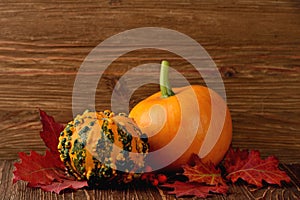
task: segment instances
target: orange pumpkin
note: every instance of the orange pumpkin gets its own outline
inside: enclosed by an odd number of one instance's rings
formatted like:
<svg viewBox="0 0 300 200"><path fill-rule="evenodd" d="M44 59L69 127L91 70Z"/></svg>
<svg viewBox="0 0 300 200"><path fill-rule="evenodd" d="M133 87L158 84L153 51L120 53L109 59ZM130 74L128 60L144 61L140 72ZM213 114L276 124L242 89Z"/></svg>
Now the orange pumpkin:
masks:
<svg viewBox="0 0 300 200"><path fill-rule="evenodd" d="M206 162L210 161L217 165L221 161L230 146L232 137L232 123L229 110L225 102L217 93L210 89L199 85L195 85L171 89L168 80L168 62L164 61L162 63L160 81L161 91L156 93L137 104L130 112L129 117L133 118L141 130L149 136L150 153L162 149L178 136L178 132L184 132L178 142L166 151L161 151L159 155L151 159L148 163L160 162L169 157L175 152L184 150L177 159L162 170L168 171L176 171L180 169L181 165L188 163L192 153L199 154L200 150L202 153L202 161ZM225 124L218 130L217 125L223 122ZM214 114L212 119L212 101L214 104ZM192 131L196 131L193 136ZM215 138L214 134L218 135Z"/></svg>

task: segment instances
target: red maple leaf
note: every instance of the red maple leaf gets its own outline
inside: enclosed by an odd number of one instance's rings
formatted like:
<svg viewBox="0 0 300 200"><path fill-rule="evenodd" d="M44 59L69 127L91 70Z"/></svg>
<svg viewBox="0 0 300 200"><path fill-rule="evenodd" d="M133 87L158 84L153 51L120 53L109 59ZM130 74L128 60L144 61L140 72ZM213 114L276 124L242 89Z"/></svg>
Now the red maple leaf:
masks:
<svg viewBox="0 0 300 200"><path fill-rule="evenodd" d="M62 182L52 182L51 184L47 185L40 185L36 186L39 187L46 191L53 192L57 193L58 195L62 190L67 189L74 189L74 190L82 188L89 185L88 184L87 181L80 181L64 179L63 178Z"/></svg>
<svg viewBox="0 0 300 200"><path fill-rule="evenodd" d="M65 168L62 162L55 156L53 156L53 153L47 150L45 155L41 155L34 151L31 151L29 155L23 152L19 152L19 157L22 161L14 163L15 168L13 181L14 183L19 180L27 181L30 186L45 185L50 184L54 181L60 181L65 178L66 178L65 173Z"/></svg>
<svg viewBox="0 0 300 200"><path fill-rule="evenodd" d="M184 175L189 178L189 182L192 182L205 183L209 185L226 185L221 175L220 169L216 169L216 166L212 163L211 162L207 163L203 163L197 154L192 154L191 158L194 164L195 165L184 165L183 168L184 170L183 175Z"/></svg>
<svg viewBox="0 0 300 200"><path fill-rule="evenodd" d="M60 132L64 129L63 125L56 122L53 117L47 115L44 111L40 110L40 115L43 129L40 133L40 135L43 140L45 144L49 149L47 149L45 155L41 155L34 151L31 151L29 155L23 152L19 153L20 162L14 163L15 168L14 172L13 183L22 180L28 182L28 186L33 187L39 187L46 191L52 191L58 193L66 188L75 189L81 188L88 185L87 181L76 181L74 177L70 177L66 176L65 171L65 167L63 163L60 159L58 150L57 149L58 143L58 139Z"/></svg>
<svg viewBox="0 0 300 200"><path fill-rule="evenodd" d="M56 154L58 154L57 146L58 146L59 141L58 139L60 135L60 132L63 131L64 127L62 124L55 122L54 118L53 117L46 114L47 113L39 109L40 113L40 118L42 125L42 131L40 132L40 136L43 140L45 144L50 150L52 152Z"/></svg>
<svg viewBox="0 0 300 200"><path fill-rule="evenodd" d="M168 191L168 194L174 194L177 196L175 197L190 196L194 196L198 197L205 198L212 195L212 193L224 194L227 192L228 188L226 185L220 185L216 186L206 185L200 183L194 182L185 182L175 181L174 183L170 184L165 184L161 186L169 188L174 188L174 190L172 191Z"/></svg>
<svg viewBox="0 0 300 200"><path fill-rule="evenodd" d="M245 149L241 151L239 148L236 148L235 152L234 149L231 147L230 147L227 153L225 158L223 159L225 160L224 167L226 168L232 165L236 165L237 162L242 162L240 161L245 160L247 159L249 155L249 151Z"/></svg>
<svg viewBox="0 0 300 200"><path fill-rule="evenodd" d="M190 196L190 195L204 198L211 195L214 193L224 194L228 191L228 187L222 177L219 169L217 169L213 163L203 163L197 154L192 154L191 159L193 164L189 165L189 164L182 166L184 170L182 174L188 178L187 182L176 181L172 183L162 185L162 187L173 188L174 190L167 193L171 194L175 194L177 198L178 197L185 196Z"/></svg>
<svg viewBox="0 0 300 200"><path fill-rule="evenodd" d="M247 182L247 183L252 184L258 187L263 187L262 180L270 184L276 184L281 186L281 181L289 182L290 180L289 176L285 172L280 170L278 167L279 162L278 159L273 156L269 156L269 157L265 159L261 159L259 151L251 150L249 153L247 150L241 151L238 149L235 151L231 148L225 158L224 166L226 170L227 174L226 178L230 180L234 183L240 178Z"/></svg>

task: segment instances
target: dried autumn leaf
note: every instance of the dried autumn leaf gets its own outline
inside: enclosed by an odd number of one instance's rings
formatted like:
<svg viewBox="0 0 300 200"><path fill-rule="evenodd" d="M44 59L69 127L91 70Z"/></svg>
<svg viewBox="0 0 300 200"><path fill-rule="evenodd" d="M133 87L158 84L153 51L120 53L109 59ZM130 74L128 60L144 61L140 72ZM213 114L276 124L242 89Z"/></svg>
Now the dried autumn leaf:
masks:
<svg viewBox="0 0 300 200"><path fill-rule="evenodd" d="M174 188L174 190L172 191L168 191L168 194L175 194L177 198L178 197L186 196L190 196L190 195L198 197L205 198L212 195L212 193L224 194L227 192L228 188L226 185L220 185L216 186L206 185L200 183L194 182L184 182L176 181L172 184L165 184L161 186L169 188Z"/></svg>
<svg viewBox="0 0 300 200"><path fill-rule="evenodd" d="M52 182L51 184L47 185L41 185L37 186L39 187L46 191L53 192L57 193L58 195L62 190L67 189L74 189L74 190L82 188L88 186L88 185L87 181L79 181L63 179L62 182Z"/></svg>
<svg viewBox="0 0 300 200"><path fill-rule="evenodd" d="M261 159L259 151L252 150L246 154L246 152L239 150L235 151L231 148L225 158L224 168L225 167L227 174L226 178L230 180L234 183L240 178L247 182L247 183L252 184L258 187L262 187L262 180L270 184L276 184L281 186L281 181L290 182L290 178L285 172L280 170L278 167L279 162L278 159L273 156L266 158L265 160Z"/></svg>
<svg viewBox="0 0 300 200"><path fill-rule="evenodd" d="M245 149L244 150L240 150L238 147L235 151L232 147L230 147L224 159L225 160L224 165L225 168L227 168L227 167L232 165L236 165L237 162L242 162L240 161L245 160L247 159L249 155L249 151Z"/></svg>
<svg viewBox="0 0 300 200"><path fill-rule="evenodd" d="M40 132L40 136L43 140L45 144L50 150L52 152L58 155L59 154L57 148L59 140L58 142L58 140L60 133L64 128L64 127L62 124L55 122L54 118L51 116L47 115L45 111L40 110L40 118L42 125L42 131Z"/></svg>
<svg viewBox="0 0 300 200"><path fill-rule="evenodd" d="M192 154L191 158L194 163L194 165L184 165L183 168L184 170L183 175L184 175L189 178L189 182L192 182L205 183L209 185L226 185L221 175L220 169L216 169L215 165L212 163L203 163L197 154Z"/></svg>
<svg viewBox="0 0 300 200"><path fill-rule="evenodd" d="M31 151L29 155L23 152L19 152L19 157L22 161L14 163L15 168L14 173L13 181L14 183L19 180L22 180L28 182L30 186L43 185L51 184L54 180L59 181L65 178L65 174L64 165L59 158L53 155L53 153L47 150L45 155L41 155L34 151Z"/></svg>

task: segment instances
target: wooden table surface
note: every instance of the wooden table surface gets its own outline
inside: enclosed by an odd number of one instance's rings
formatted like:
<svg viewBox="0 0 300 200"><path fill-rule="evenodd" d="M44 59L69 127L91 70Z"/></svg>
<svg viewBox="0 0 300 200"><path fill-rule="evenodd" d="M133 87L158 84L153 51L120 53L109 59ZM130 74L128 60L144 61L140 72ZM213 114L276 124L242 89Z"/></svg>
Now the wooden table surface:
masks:
<svg viewBox="0 0 300 200"><path fill-rule="evenodd" d="M12 169L11 163L16 160L18 152L33 150L42 152L46 149L39 135L40 126L38 108L43 109L61 123L65 123L72 119L72 90L77 71L84 59L93 48L109 37L126 30L142 27L162 27L172 29L188 35L204 47L215 62L222 76L233 121L233 146L236 147L260 150L263 156L276 155L287 169L299 171L298 165L287 165L300 163L300 121L300 2L296 0L227 0L223 1L157 0L152 1L138 0L109 1L97 0L81 1L5 0L0 2L0 152L1 177L0 199L92 199L102 198L107 199L172 199L171 195L163 197L156 189L137 189L133 186L123 191L99 191L87 190L59 195L26 188L23 183L11 186L9 182ZM111 64L104 74L98 85L96 96L96 109L101 110L110 108L110 97L117 80L129 70L138 65L155 62L159 63L163 59L169 60L174 68L184 75L191 84L204 84L203 79L185 59L170 52L154 49L140 49L123 55ZM137 89L130 100L130 107L158 90L158 85L150 84ZM233 189L244 195L241 199L261 196L242 187ZM290 191L299 192L299 174L294 177L295 183ZM269 188L267 195L281 195L278 188ZM115 52L119 50L117 46L110 51Z"/></svg>
<svg viewBox="0 0 300 200"><path fill-rule="evenodd" d="M28 188L25 182L18 182L13 185L11 183L13 166L12 165L12 161L0 161L0 181L1 185L0 190L0 200L19 200L21 199L36 200L40 199L45 200L96 200L100 199L109 200L123 200L127 199L134 200L174 200L176 196L166 194L166 191L161 189L138 184L134 182L119 189L106 189L101 190L83 189L74 192L74 191L63 192L60 194L45 192L40 189L36 189ZM230 186L227 195L213 195L207 199L214 200L233 200L260 199L296 200L300 199L300 164L295 165L281 165L281 169L285 170L292 180L290 184L286 184L284 183L282 187L270 186L265 186L261 189L258 190L240 182ZM186 200L194 200L200 198L192 197L182 197L177 199Z"/></svg>

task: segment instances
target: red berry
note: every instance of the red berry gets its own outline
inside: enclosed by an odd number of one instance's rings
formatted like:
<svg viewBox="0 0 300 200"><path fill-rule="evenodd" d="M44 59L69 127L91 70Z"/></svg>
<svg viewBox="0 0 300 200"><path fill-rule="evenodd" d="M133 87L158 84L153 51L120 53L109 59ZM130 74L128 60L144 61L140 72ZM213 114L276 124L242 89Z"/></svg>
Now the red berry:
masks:
<svg viewBox="0 0 300 200"><path fill-rule="evenodd" d="M144 173L143 173L140 178L142 181L147 181L148 177L148 174Z"/></svg>
<svg viewBox="0 0 300 200"><path fill-rule="evenodd" d="M162 174L158 174L157 177L157 181L158 179L159 184L163 184L167 182L167 178L166 175Z"/></svg>
<svg viewBox="0 0 300 200"><path fill-rule="evenodd" d="M157 179L153 179L151 182L152 185L154 186L158 186L159 182Z"/></svg>

